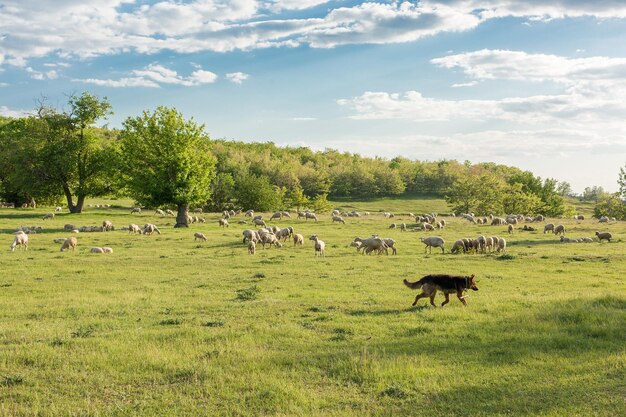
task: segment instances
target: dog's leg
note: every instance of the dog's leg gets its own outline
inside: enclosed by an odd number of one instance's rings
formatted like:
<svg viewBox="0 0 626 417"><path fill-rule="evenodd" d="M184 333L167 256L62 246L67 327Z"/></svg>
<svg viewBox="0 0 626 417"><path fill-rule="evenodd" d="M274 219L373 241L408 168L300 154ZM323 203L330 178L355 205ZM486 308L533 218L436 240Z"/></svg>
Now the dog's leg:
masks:
<svg viewBox="0 0 626 417"><path fill-rule="evenodd" d="M416 296L415 300L412 305L413 306L415 306L417 303L419 299L423 298L428 297L428 295L422 292Z"/></svg>
<svg viewBox="0 0 626 417"><path fill-rule="evenodd" d="M462 290L458 290L457 292L457 296L462 303L466 306L467 306L467 304L463 296L463 292Z"/></svg>
<svg viewBox="0 0 626 417"><path fill-rule="evenodd" d="M435 296L437 291L435 289L435 292L434 290L430 296L430 304L435 307L436 307L435 303L434 302Z"/></svg>
<svg viewBox="0 0 626 417"><path fill-rule="evenodd" d="M443 301L441 305L442 307L448 303L449 303L449 295L448 293L444 293L445 298L444 303Z"/></svg>

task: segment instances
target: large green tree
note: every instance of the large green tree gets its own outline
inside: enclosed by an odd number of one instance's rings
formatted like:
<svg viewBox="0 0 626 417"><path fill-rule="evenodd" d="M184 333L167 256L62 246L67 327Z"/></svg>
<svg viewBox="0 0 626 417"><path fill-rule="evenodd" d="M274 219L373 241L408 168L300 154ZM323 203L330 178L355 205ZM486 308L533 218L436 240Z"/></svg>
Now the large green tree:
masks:
<svg viewBox="0 0 626 417"><path fill-rule="evenodd" d="M101 99L85 91L81 96L70 95L65 112L41 104L34 115L14 120L0 127L0 148L5 153L1 163L5 174L5 181L18 195L47 199L54 199L65 196L70 213L81 213L86 197L102 195L111 191L113 141L105 134L103 129L95 127L96 122L111 114L111 106L106 98Z"/></svg>
<svg viewBox="0 0 626 417"><path fill-rule="evenodd" d="M175 227L188 227L188 212L191 204L202 204L208 200L211 194L211 183L215 175L215 159L210 150L210 140L204 131L204 126L196 124L193 120L185 120L180 112L173 108L159 107L152 113L145 111L139 116L127 118L123 123L120 154L121 170L123 182L130 193L140 204L155 207L175 204L178 210Z"/></svg>

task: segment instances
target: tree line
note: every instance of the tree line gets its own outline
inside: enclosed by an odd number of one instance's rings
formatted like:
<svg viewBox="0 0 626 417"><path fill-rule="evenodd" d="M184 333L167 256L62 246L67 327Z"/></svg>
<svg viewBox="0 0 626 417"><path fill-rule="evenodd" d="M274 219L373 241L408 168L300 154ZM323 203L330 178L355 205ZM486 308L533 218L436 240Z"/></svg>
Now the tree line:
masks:
<svg viewBox="0 0 626 417"><path fill-rule="evenodd" d="M0 199L20 204L32 199L53 204L65 200L71 213L81 213L86 198L109 195L129 196L142 205L150 207L174 207L178 209L177 226L186 226L188 207L195 204L216 211L235 208L269 210L308 207L320 210L328 207L328 197L364 198L429 193L446 197L454 211L481 213L540 213L556 216L565 212L562 195L570 185L551 179L543 180L530 172L499 164L459 162L453 160L419 161L401 157L391 159L364 157L358 154L333 150L315 151L305 147L279 147L272 143L249 143L210 139L201 125L172 108L162 107L125 119L120 130L96 126L113 113L108 99L85 93L70 96L63 110L40 104L32 115L20 118L0 118Z"/></svg>

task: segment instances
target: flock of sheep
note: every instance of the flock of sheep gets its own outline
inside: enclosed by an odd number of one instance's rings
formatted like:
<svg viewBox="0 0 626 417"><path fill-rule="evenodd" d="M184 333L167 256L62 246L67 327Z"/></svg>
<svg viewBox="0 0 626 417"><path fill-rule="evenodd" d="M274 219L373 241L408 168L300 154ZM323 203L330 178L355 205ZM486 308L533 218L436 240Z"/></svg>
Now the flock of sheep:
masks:
<svg viewBox="0 0 626 417"><path fill-rule="evenodd" d="M248 218L252 225L260 227L258 230L248 229L243 230L243 243L247 245L248 254L254 255L258 245L280 248L289 240L293 240L293 246L303 246L305 238L302 234L295 233L293 227L268 226L262 215L258 215L252 210L243 211L243 219ZM503 237L481 235L475 238L467 237L456 240L450 249L451 253L470 253L505 252L507 243ZM532 217L520 215L511 215L504 217L485 216L478 217L471 213L465 213L457 216L477 225L506 225L508 234L512 234L515 230L514 226L522 222L545 222L545 217L540 215ZM397 254L396 241L392 238L382 238L374 233L370 238L355 237L350 246L356 247L357 253L368 254ZM407 213L414 220L416 224L392 223L388 229L399 228L401 232L411 230L430 231L446 228L446 220L434 213L419 214ZM29 241L28 235L42 230L42 226L22 226L16 232L10 247L12 252L17 248L27 250ZM544 234L549 232L560 237L560 242L567 243L594 242L590 237L570 238L565 236L565 228L562 224L546 223L543 229ZM110 220L104 220L101 226L77 226L70 224L64 225L64 231L72 233L99 232L108 232L116 229ZM154 223L145 223L143 227L131 222L127 227L120 228L131 234L149 235L162 233ZM346 224L346 218L357 218L370 215L369 212L346 211L333 210L330 215L331 223ZM439 248L445 254L445 240L438 236L420 237L420 241L426 245L424 251L432 252L432 248ZM313 242L315 256L325 256L326 243L315 234L307 238ZM75 236L67 238L57 239L55 243L62 243L60 251L75 250L78 242ZM229 219L242 213L229 210L222 212L217 225L223 228L229 227ZM310 210L296 211L297 219L319 221L318 215ZM196 216L202 213L202 209L196 208L188 218L189 223L206 223L205 217ZM269 221L293 218L288 211L278 211L270 215ZM156 209L154 215L162 217L176 215L171 209ZM600 242L604 240L611 241L612 237L611 233L597 231L596 236ZM113 249L109 247L92 247L90 253L112 253ZM207 236L201 232L194 232L194 241L208 242ZM51 212L44 215L42 220L55 219L55 213ZM130 214L142 214L142 208L136 207L131 209ZM388 219L396 217L390 212L383 212L383 218ZM616 220L603 216L598 222L605 223ZM535 228L524 225L521 231L535 231ZM585 220L583 215L575 215L574 220ZM242 220L237 223L248 224L248 220ZM63 209L57 206L54 211L58 212ZM458 217L453 214L442 215Z"/></svg>

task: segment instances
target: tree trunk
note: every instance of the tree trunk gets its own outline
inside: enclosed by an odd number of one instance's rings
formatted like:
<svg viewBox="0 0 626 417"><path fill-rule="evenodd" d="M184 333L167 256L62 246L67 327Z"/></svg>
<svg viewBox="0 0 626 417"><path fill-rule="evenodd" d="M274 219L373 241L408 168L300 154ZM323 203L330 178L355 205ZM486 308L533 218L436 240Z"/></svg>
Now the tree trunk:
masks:
<svg viewBox="0 0 626 417"><path fill-rule="evenodd" d="M177 228L188 227L188 217L189 205L178 205L176 223L177 224L173 227Z"/></svg>

